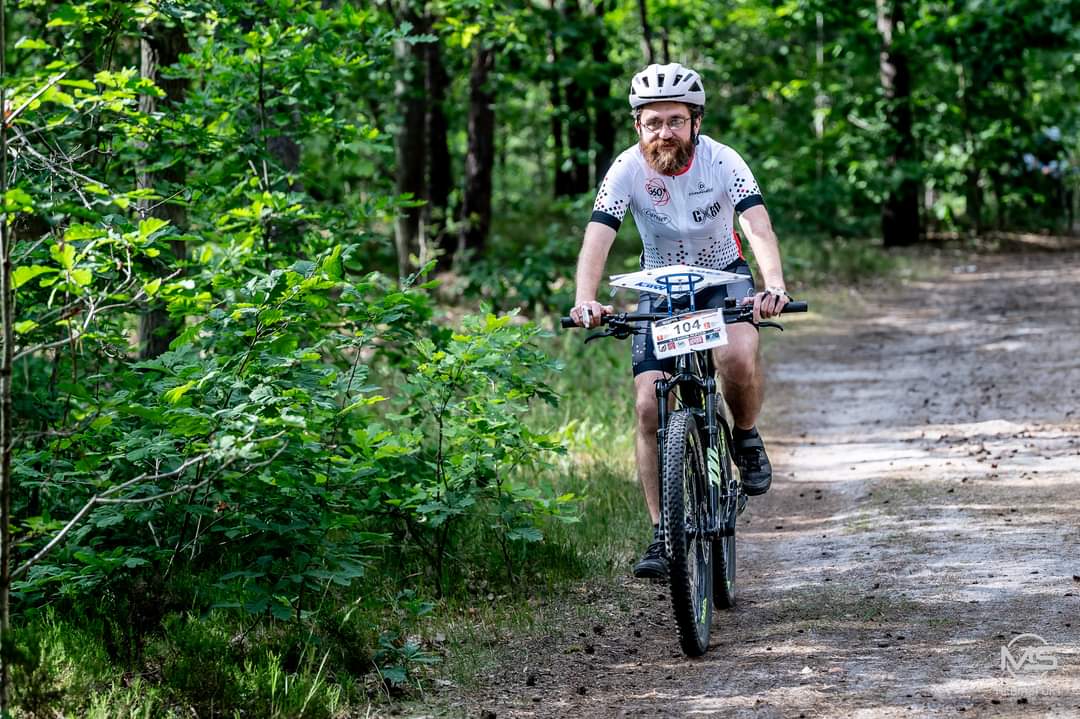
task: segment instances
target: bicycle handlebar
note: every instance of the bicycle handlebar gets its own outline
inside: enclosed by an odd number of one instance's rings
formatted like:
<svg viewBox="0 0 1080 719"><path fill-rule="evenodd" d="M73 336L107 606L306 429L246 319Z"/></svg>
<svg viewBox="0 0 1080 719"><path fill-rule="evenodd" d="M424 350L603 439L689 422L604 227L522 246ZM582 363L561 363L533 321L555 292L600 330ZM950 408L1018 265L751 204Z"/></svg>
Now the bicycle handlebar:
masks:
<svg viewBox="0 0 1080 719"><path fill-rule="evenodd" d="M667 319L670 315L665 312L653 313L619 313L602 315L601 324L608 324L612 320L621 324ZM730 323L752 319L752 304L748 304L724 309L725 322ZM804 301L790 301L783 308L781 314L808 312L808 303ZM583 328L566 315L560 318L562 328Z"/></svg>

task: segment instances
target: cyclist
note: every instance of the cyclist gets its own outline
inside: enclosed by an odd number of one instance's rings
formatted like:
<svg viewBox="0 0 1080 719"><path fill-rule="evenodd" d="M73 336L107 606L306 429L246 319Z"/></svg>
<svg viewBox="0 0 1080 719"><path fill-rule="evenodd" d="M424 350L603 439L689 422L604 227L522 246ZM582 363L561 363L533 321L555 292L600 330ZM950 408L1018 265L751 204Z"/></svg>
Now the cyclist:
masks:
<svg viewBox="0 0 1080 719"><path fill-rule="evenodd" d="M697 309L720 307L727 295L754 302L755 320L779 315L787 300L778 244L760 190L747 165L736 151L699 133L705 106L705 93L699 74L677 63L649 66L633 77L629 97L638 143L619 155L600 184L578 259L575 306L569 314L579 326L594 327L614 308L598 303L597 293L609 251L627 209L631 211L643 242L641 265L645 270L678 263L725 270L747 276L745 281L704 290L694 298ZM714 350L725 396L733 416L733 453L747 495L761 495L770 488L772 471L762 440L755 425L763 400L763 374L758 355L758 330L746 322L728 326L729 345ZM673 361L654 358L651 335L635 335L631 344L636 401L636 457L639 477L654 527L653 540L633 571L640 578L667 578L667 564L657 530L660 514L656 444L657 410L654 383L673 367ZM736 213L763 276L765 289L755 293L753 279L733 224ZM656 311L664 299L642 292L637 309L641 312Z"/></svg>

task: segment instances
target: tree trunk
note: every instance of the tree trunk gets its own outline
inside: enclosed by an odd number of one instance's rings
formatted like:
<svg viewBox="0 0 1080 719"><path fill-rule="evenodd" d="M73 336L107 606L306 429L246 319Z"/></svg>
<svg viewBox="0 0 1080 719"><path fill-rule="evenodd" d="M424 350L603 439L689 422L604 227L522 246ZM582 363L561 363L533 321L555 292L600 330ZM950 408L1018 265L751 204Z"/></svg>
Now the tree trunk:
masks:
<svg viewBox="0 0 1080 719"><path fill-rule="evenodd" d="M562 94L562 75L558 39L555 28L559 26L560 20L556 8L556 0L550 0L549 63L552 69L551 78L550 100L552 105L551 132L553 143L554 182L553 193L556 198L570 194L570 174L564 167L566 163L566 153L563 123L564 109Z"/></svg>
<svg viewBox="0 0 1080 719"><path fill-rule="evenodd" d="M459 251L467 250L478 253L484 250L491 219L492 170L494 159L494 134L495 128L494 93L490 86L490 77L494 69L495 51L490 48L479 46L473 59L470 77L470 102L468 120L468 148L465 165L465 184L462 207L463 224L459 242Z"/></svg>
<svg viewBox="0 0 1080 719"><path fill-rule="evenodd" d="M595 0L595 23L592 46L592 56L595 70L600 78L592 88L594 112L593 128L596 151L594 162L594 184L598 184L607 172L614 156L616 131L611 102L611 87L608 56L608 46L604 19L607 9L608 0Z"/></svg>
<svg viewBox="0 0 1080 719"><path fill-rule="evenodd" d="M157 22L144 27L140 42L141 56L141 76L154 82L165 92L165 105L177 105L185 99L188 82L185 78L160 78L158 69L178 64L181 54L191 51L183 27L180 23L170 26ZM170 344L182 330L183 322L172 319L160 303L155 301L147 311L141 315L139 323L139 353L142 360L156 357L168 350ZM136 182L138 189L152 189L160 181L164 185L160 194L167 197L186 183L186 168L182 161L160 171L158 178L142 170L137 174ZM142 199L139 203L140 214L166 219L175 227L183 229L187 226L186 210L182 205L158 199L153 204ZM148 114L156 112L157 98L145 92L139 99L140 112ZM186 242L172 242L171 246L177 265L186 258Z"/></svg>
<svg viewBox="0 0 1080 719"><path fill-rule="evenodd" d="M418 201L426 196L425 179L425 163L426 153L425 131L426 113L423 92L426 73L425 50L422 44L399 40L394 44L398 68L395 84L395 97L401 124L396 135L396 191L399 195L409 193ZM400 209L395 225L395 242L397 253L399 275L404 278L427 261L427 247L422 220L423 208L419 206ZM409 22L416 32L422 32L421 19L407 0L400 3L399 24L403 21ZM409 257L417 257L416 263Z"/></svg>
<svg viewBox="0 0 1080 719"><path fill-rule="evenodd" d="M445 97L449 79L442 61L440 46L437 42L426 45L426 92L428 99L426 119L426 136L429 147L428 160L428 189L424 220L432 246L444 250L439 259L439 269L450 269L452 247L445 247L446 222L449 217L449 200L452 189L451 159L448 144L448 125L445 112Z"/></svg>
<svg viewBox="0 0 1080 719"><path fill-rule="evenodd" d="M652 41L651 31L648 20L647 0L638 0L639 15L642 29L642 43L646 64L650 65L655 62Z"/></svg>
<svg viewBox="0 0 1080 719"><path fill-rule="evenodd" d="M588 98L587 89L576 75L571 75L566 87L566 116L569 120L567 127L567 138L569 165L564 192L555 194L575 195L590 191L589 162L590 138L591 134L588 121ZM573 42L564 47L567 67L580 68L587 63L583 43ZM578 0L565 0L563 4L563 23L569 27L575 26L582 28L582 19Z"/></svg>
<svg viewBox="0 0 1080 719"><path fill-rule="evenodd" d="M886 164L890 187L882 209L882 227L884 243L887 247L907 245L917 242L922 236L919 212L919 181L911 176L916 158L911 101L911 78L906 49L896 43L894 36L903 23L903 0L877 0L877 22L882 41L880 60L880 75L886 107L886 119L890 129L888 142Z"/></svg>
<svg viewBox="0 0 1080 719"><path fill-rule="evenodd" d="M976 137L972 126L974 114L969 88L968 75L963 63L959 60L955 43L952 48L953 58L957 68L959 97L965 146L968 153L968 166L965 172L965 220L968 227L977 237L984 232L983 213L983 196L980 181L981 169Z"/></svg>

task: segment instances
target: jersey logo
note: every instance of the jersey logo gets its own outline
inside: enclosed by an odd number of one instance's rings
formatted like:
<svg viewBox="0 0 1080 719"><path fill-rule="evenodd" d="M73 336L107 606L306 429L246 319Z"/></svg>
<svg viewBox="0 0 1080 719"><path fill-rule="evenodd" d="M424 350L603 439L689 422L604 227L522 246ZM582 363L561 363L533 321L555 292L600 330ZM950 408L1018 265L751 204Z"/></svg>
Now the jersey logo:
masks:
<svg viewBox="0 0 1080 719"><path fill-rule="evenodd" d="M707 187L704 182L700 181L697 184L697 189L688 193L688 196L695 196L705 194L712 193L714 188L712 187Z"/></svg>
<svg viewBox="0 0 1080 719"><path fill-rule="evenodd" d="M667 205L670 200L670 195L662 179L654 177L649 179L644 186L647 193L651 198L654 206L660 206Z"/></svg>
<svg viewBox="0 0 1080 719"><path fill-rule="evenodd" d="M717 217L721 211L721 203L718 201L704 207L692 210L692 217L695 223L700 224Z"/></svg>
<svg viewBox="0 0 1080 719"><path fill-rule="evenodd" d="M666 214L658 212L650 208L646 208L643 213L645 217L658 224L668 225L672 224L672 218Z"/></svg>

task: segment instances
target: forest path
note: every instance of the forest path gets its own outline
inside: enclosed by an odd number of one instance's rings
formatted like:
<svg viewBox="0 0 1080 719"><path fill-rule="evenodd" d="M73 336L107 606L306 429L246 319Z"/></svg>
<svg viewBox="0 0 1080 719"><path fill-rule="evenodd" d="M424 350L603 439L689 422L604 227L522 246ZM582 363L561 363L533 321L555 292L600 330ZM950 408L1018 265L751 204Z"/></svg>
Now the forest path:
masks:
<svg viewBox="0 0 1080 719"><path fill-rule="evenodd" d="M482 682L483 690L458 707L472 717L771 717L1080 716L1080 333L1080 253L986 256L949 268L934 281L915 281L834 300L836 306L789 323L789 332L768 341L770 384L763 429L777 473L771 492L752 501L739 523L739 606L714 616L710 651L694 661L679 654L665 588L627 578L604 590L583 592L581 612L556 634L513 650L521 661ZM1040 640L1046 641L1045 673L1021 657ZM1002 649L1015 639L1009 652L1020 665L1002 670Z"/></svg>

